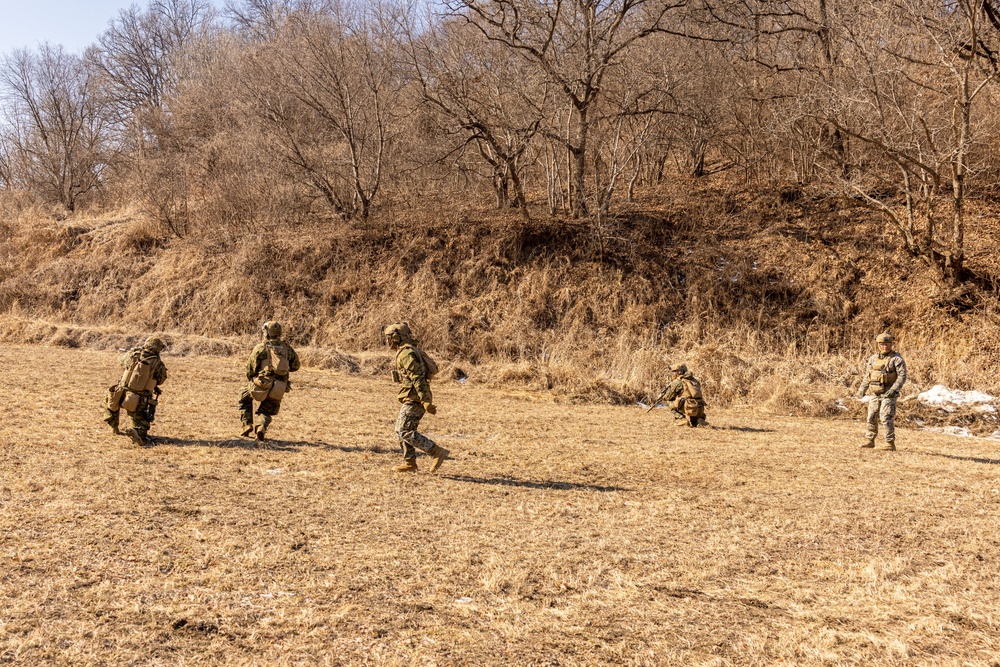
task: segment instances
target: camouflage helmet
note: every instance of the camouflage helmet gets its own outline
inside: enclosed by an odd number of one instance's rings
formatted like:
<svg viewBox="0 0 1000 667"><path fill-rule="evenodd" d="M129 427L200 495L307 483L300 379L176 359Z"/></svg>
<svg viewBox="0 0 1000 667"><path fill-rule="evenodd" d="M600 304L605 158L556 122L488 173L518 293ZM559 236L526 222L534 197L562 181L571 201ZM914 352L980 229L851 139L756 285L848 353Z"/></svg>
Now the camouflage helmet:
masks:
<svg viewBox="0 0 1000 667"><path fill-rule="evenodd" d="M413 340L412 332L410 330L408 323L404 322L390 324L383 329L383 336L386 338L391 338L395 336L401 342L405 342Z"/></svg>
<svg viewBox="0 0 1000 667"><path fill-rule="evenodd" d="M151 336L144 341L143 348L144 349L154 353L158 353L164 349L166 345L160 337Z"/></svg>
<svg viewBox="0 0 1000 667"><path fill-rule="evenodd" d="M890 343L890 344L894 342L894 338L892 334L887 331L880 334L876 337L876 342L879 343Z"/></svg>
<svg viewBox="0 0 1000 667"><path fill-rule="evenodd" d="M262 330L264 333L266 338L271 339L277 339L281 337L282 333L282 329L281 324L275 321L266 321L262 326Z"/></svg>
<svg viewBox="0 0 1000 667"><path fill-rule="evenodd" d="M680 363L674 363L670 368L671 372L678 373L682 375L687 372L687 368L685 364Z"/></svg>

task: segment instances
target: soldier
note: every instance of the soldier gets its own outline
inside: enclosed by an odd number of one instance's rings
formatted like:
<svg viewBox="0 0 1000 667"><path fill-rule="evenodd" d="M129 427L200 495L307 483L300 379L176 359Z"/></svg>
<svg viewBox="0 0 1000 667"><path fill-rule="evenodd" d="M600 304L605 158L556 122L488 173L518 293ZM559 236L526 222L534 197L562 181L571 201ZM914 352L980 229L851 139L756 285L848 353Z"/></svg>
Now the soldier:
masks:
<svg viewBox="0 0 1000 667"><path fill-rule="evenodd" d="M671 366L672 381L665 389L661 397L671 404L672 410L675 417L675 426L686 425L692 427L708 425L705 415L705 402L703 398L700 382L690 373L685 365L679 363Z"/></svg>
<svg viewBox="0 0 1000 667"><path fill-rule="evenodd" d="M250 354L246 368L246 375L249 382L243 389L238 404L243 425L242 436L247 437L253 433L258 441L265 440L267 429L274 415L278 414L282 397L290 388L289 373L300 369L300 361L295 351L281 340L282 329L280 323L268 321L263 324L262 329L266 339L256 346ZM259 402L256 412L257 416L256 425L253 418L253 404L255 400Z"/></svg>
<svg viewBox="0 0 1000 667"><path fill-rule="evenodd" d="M156 406L161 392L159 386L167 380L167 369L158 355L166 346L159 337L148 337L141 348L134 348L126 352L120 359L120 365L125 369L119 383L109 388L105 404L105 421L116 435L122 434L119 428L120 409L124 408L131 420L132 427L126 430L124 434L129 436L136 445L141 446L151 443L148 432L154 419Z"/></svg>
<svg viewBox="0 0 1000 667"><path fill-rule="evenodd" d="M905 361L899 353L893 350L894 338L888 331L876 336L878 351L870 357L858 394L859 399L870 395L867 416L867 432L865 442L860 445L861 448L874 448L880 421L884 430L885 451L895 451L894 419L898 395L907 378L907 371Z"/></svg>
<svg viewBox="0 0 1000 667"><path fill-rule="evenodd" d="M434 459L430 471L436 471L448 456L449 451L440 447L416 430L424 413L436 414L429 382L430 378L437 372L437 365L419 348L406 322L390 324L383 331L386 344L396 351L395 368L392 372L393 380L402 384L397 397L402 404L395 428L405 461L394 469L399 472L417 472L416 449L420 449Z"/></svg>

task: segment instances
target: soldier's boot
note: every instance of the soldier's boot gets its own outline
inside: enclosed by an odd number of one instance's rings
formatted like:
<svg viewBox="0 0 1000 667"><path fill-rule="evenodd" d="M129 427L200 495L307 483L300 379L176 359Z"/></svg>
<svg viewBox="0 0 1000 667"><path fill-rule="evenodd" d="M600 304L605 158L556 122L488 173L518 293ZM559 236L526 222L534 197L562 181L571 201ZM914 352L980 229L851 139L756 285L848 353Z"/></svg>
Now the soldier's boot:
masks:
<svg viewBox="0 0 1000 667"><path fill-rule="evenodd" d="M698 418L696 417L688 417L689 425L692 429L698 426Z"/></svg>
<svg viewBox="0 0 1000 667"><path fill-rule="evenodd" d="M240 435L243 437L249 437L254 432L254 428L253 424L243 424L244 427Z"/></svg>
<svg viewBox="0 0 1000 667"><path fill-rule="evenodd" d="M896 451L896 448L893 440L888 442L886 442L885 446L881 448L880 447L880 451Z"/></svg>
<svg viewBox="0 0 1000 667"><path fill-rule="evenodd" d="M416 472L418 468L417 464L415 459L405 459L403 464L397 466L393 469L397 472Z"/></svg>
<svg viewBox="0 0 1000 667"><path fill-rule="evenodd" d="M869 439L859 446L859 448L866 449L864 448L870 449L874 449L875 445L874 439Z"/></svg>
<svg viewBox="0 0 1000 667"><path fill-rule="evenodd" d="M121 435L122 433L119 427L119 423L111 419L105 419L104 421L110 426L114 435Z"/></svg>
<svg viewBox="0 0 1000 667"><path fill-rule="evenodd" d="M134 428L128 428L125 433L132 441L136 445L140 447L145 446L146 442L145 436Z"/></svg>
<svg viewBox="0 0 1000 667"><path fill-rule="evenodd" d="M675 417L673 424L673 426L678 427L685 426L689 426L689 420L685 415L680 417Z"/></svg>
<svg viewBox="0 0 1000 667"><path fill-rule="evenodd" d="M450 452L447 450L435 444L432 448L427 451L427 454L434 459L430 469L431 472L438 470L443 461L447 459Z"/></svg>
<svg viewBox="0 0 1000 667"><path fill-rule="evenodd" d="M256 440L260 441L264 441L266 439L266 435L267 425L261 424L256 426L255 430L255 434Z"/></svg>

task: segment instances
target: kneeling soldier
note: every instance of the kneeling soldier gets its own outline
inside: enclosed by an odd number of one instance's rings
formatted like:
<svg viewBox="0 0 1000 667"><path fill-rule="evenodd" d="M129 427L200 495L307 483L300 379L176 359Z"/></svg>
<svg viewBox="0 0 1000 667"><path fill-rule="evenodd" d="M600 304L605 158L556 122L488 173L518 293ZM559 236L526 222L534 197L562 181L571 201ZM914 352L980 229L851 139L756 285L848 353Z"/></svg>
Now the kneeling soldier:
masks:
<svg viewBox="0 0 1000 667"><path fill-rule="evenodd" d="M132 427L125 432L135 444L141 446L149 443L148 432L154 419L161 385L166 381L168 371L158 355L166 346L160 338L150 337L144 343L142 347L129 350L121 357L120 364L125 370L118 384L109 388L105 406L105 422L109 424L116 435L122 433L119 429L120 409L124 408L131 420Z"/></svg>
<svg viewBox="0 0 1000 667"><path fill-rule="evenodd" d="M892 349L894 340L890 333L884 332L876 337L878 352L870 357L858 394L859 399L869 395L871 400L868 404L866 440L859 446L863 448L874 448L880 421L884 430L885 451L896 451L895 442L894 419L898 395L907 378L907 371L905 362L900 354Z"/></svg>
<svg viewBox="0 0 1000 667"><path fill-rule="evenodd" d="M278 414L282 397L290 388L289 373L296 371L301 367L296 352L288 345L281 340L282 328L278 322L265 322L262 329L266 339L254 348L249 357L246 368L246 375L249 382L243 389L238 404L243 428L241 435L245 437L254 434L257 440L265 440L267 429L274 415ZM253 401L259 401L256 424L253 418Z"/></svg>
<svg viewBox="0 0 1000 667"><path fill-rule="evenodd" d="M436 471L449 454L448 450L442 448L416 430L424 413L436 414L429 383L430 378L437 372L437 366L429 356L418 348L407 323L390 324L383 331L386 344L397 352L395 359L395 368L392 372L394 381L402 385L397 397L402 404L395 428L404 458L404 463L394 469L400 472L413 472L417 470L416 449L420 449L434 459L430 471Z"/></svg>
<svg viewBox="0 0 1000 667"><path fill-rule="evenodd" d="M700 425L707 426L701 384L688 370L684 364L675 364L671 366L672 381L665 389L661 397L670 404L676 420L674 425L686 425L693 427Z"/></svg>

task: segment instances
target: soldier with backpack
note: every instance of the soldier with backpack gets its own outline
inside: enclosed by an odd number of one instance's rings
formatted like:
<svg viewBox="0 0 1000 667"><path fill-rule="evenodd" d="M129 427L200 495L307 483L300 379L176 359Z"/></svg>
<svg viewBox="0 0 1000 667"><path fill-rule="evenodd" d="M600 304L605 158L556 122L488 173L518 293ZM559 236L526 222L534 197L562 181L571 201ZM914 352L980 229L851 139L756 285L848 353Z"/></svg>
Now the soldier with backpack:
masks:
<svg viewBox="0 0 1000 667"><path fill-rule="evenodd" d="M394 368L392 375L394 381L401 384L397 397L401 405L395 429L405 462L394 469L399 472L417 472L416 449L420 449L434 459L430 469L434 473L448 456L449 451L442 448L416 430L424 413L436 414L429 382L438 371L437 364L422 350L416 346L417 340L413 337L407 322L390 324L382 331L387 345L396 351Z"/></svg>
<svg viewBox="0 0 1000 667"><path fill-rule="evenodd" d="M151 337L146 339L142 347L129 350L120 359L121 366L125 369L118 384L110 387L105 402L105 421L116 435L122 434L119 428L120 410L125 409L131 420L132 426L124 432L137 445L142 446L149 443L148 432L154 419L161 385L167 380L167 369L158 355L166 346L159 337Z"/></svg>
<svg viewBox="0 0 1000 667"><path fill-rule="evenodd" d="M670 369L673 377L672 381L664 390L660 398L667 401L671 406L675 419L675 425L687 425L691 427L708 425L705 416L705 402L703 398L701 384L688 370L684 364L673 364Z"/></svg>
<svg viewBox="0 0 1000 667"><path fill-rule="evenodd" d="M243 425L242 436L247 437L254 433L257 440L263 441L266 437L266 431L274 415L278 414L282 397L290 388L289 373L296 371L300 368L299 358L294 350L281 340L282 329L279 322L264 322L262 329L266 339L256 346L251 353L246 366L246 375L249 383L244 386L238 404ZM256 424L253 417L253 401L258 401Z"/></svg>

